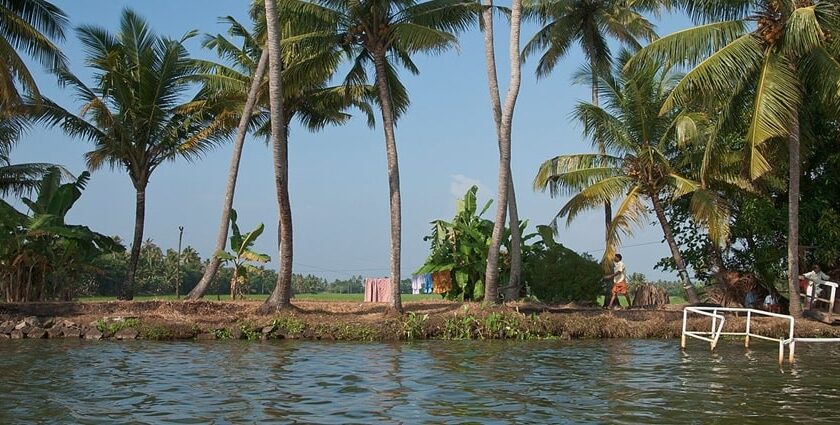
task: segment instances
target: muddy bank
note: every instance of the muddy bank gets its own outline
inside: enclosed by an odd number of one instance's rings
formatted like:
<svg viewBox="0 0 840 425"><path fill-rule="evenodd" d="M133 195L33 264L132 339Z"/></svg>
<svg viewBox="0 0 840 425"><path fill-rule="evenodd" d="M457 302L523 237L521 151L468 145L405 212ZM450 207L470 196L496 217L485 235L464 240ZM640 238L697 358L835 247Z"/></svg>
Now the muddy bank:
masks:
<svg viewBox="0 0 840 425"><path fill-rule="evenodd" d="M51 338L115 339L119 340L140 339L162 340L183 339L205 340L224 339L288 339L386 341L420 339L555 339L628 338L678 338L681 332L682 312L677 305L658 310L606 311L569 306L555 306L520 304L485 309L474 303L434 302L406 303L406 316L388 316L384 305L343 302L294 302L296 310L267 316L258 314L259 302L159 301L137 302L0 304L0 339ZM797 320L795 334L799 337L840 337L840 328L809 320ZM786 321L766 318L752 320L752 332L776 338L787 336ZM744 329L744 318L727 317L726 330L735 331ZM690 329L709 329L709 319L695 318L689 322Z"/></svg>

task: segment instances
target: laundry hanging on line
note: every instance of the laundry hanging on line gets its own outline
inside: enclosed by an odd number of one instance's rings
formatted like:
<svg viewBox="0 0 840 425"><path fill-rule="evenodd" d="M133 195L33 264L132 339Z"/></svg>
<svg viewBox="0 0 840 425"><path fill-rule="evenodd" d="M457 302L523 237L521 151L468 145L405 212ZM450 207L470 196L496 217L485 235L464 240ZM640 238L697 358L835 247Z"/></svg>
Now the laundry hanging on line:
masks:
<svg viewBox="0 0 840 425"><path fill-rule="evenodd" d="M391 289L391 279L387 277L382 278L366 278L364 286L364 302L393 302L393 297Z"/></svg>
<svg viewBox="0 0 840 425"><path fill-rule="evenodd" d="M450 271L440 271L432 274L433 286L433 293L440 294L446 293L452 290L452 277Z"/></svg>
<svg viewBox="0 0 840 425"><path fill-rule="evenodd" d="M432 274L428 273L412 276L412 294L428 294L432 293L433 285Z"/></svg>

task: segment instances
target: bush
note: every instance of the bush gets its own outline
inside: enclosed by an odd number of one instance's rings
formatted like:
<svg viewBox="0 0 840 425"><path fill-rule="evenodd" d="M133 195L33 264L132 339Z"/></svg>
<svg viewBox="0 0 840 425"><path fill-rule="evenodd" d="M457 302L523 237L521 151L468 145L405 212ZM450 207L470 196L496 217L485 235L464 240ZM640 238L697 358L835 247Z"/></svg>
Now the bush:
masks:
<svg viewBox="0 0 840 425"><path fill-rule="evenodd" d="M544 302L550 303L565 302L596 302L597 297L603 293L602 269L600 265L591 259L584 257L554 241L552 235L552 230L546 226L539 226L538 231L543 241L534 243L527 252L524 264L524 275L526 283L530 288L531 294Z"/></svg>

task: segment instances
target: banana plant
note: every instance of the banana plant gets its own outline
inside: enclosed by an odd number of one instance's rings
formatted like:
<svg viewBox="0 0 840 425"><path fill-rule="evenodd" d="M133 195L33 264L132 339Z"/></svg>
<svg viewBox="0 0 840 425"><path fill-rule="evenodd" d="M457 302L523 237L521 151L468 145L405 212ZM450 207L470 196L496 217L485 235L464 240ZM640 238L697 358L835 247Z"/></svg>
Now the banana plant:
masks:
<svg viewBox="0 0 840 425"><path fill-rule="evenodd" d="M51 168L38 184L38 195L36 199L23 198L22 202L30 209L31 216L20 212L4 201L0 201L0 291L7 302L20 302L53 299L69 299L72 294L72 286L80 274L94 270L93 261L104 253L124 251L123 246L113 239L95 232L85 226L66 224L65 219L66 215L80 197L90 177L86 172L73 182L61 184L61 169Z"/></svg>
<svg viewBox="0 0 840 425"><path fill-rule="evenodd" d="M268 255L261 253L255 252L252 248L256 240L264 231L264 224L260 223L255 229L243 235L240 230L237 224L237 214L235 210L231 210L230 219L231 230L230 245L231 252L219 251L216 253L216 257L226 264L231 263L233 267L233 272L230 283L230 293L231 299L235 300L238 295L241 299L247 291L249 280L249 274L258 271L257 267L250 263L258 263L265 264L272 260Z"/></svg>

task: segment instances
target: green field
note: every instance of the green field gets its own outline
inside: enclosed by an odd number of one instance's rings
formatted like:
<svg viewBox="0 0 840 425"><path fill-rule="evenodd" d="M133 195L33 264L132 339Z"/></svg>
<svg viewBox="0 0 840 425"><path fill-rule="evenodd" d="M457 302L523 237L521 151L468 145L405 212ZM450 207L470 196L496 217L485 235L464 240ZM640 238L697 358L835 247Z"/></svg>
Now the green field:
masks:
<svg viewBox="0 0 840 425"><path fill-rule="evenodd" d="M314 294L309 293L307 294L298 294L292 299L303 301L348 302L363 302L363 294L318 293ZM403 302L429 301L440 300L443 298L436 294L422 294L418 295L410 294L403 294L402 297ZM152 300L173 301L177 299L173 293L168 295L138 295L133 299L137 301L147 301ZM85 302L92 302L115 301L117 297L81 297L78 301ZM230 298L226 295L222 296L210 295L206 295L203 300L214 301L219 300L226 301ZM683 297L671 296L670 300L672 304L688 304ZM247 300L261 301L266 299L268 295L248 295ZM626 307L627 305L623 297L620 297L621 305ZM603 301L603 297L599 297L597 305L602 305Z"/></svg>

